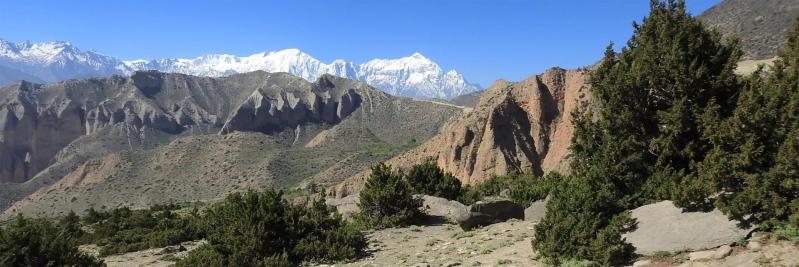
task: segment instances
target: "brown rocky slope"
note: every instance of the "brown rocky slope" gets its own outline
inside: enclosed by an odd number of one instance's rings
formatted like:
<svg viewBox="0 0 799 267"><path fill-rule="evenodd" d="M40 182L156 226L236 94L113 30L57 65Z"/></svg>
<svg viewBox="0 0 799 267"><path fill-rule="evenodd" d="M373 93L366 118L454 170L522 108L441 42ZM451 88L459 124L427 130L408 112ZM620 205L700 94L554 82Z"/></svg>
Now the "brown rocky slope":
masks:
<svg viewBox="0 0 799 267"><path fill-rule="evenodd" d="M78 212L87 207L145 206L161 203L206 200L225 195L234 189L295 186L306 180L331 184L354 174L377 160L385 160L415 145L407 140L426 140L439 131L440 127L462 109L453 106L388 95L359 82L326 75L313 83L284 73L255 72L222 78L203 78L184 75L149 72L136 74L129 78L118 77L72 81L48 86L23 84L0 91L14 96L0 110L16 110L13 103L29 103L28 114L11 116L17 121L29 120L36 123L49 113L36 113L42 107L64 102L75 107L71 112L54 113L54 124L28 123L34 127L19 127L22 123L3 123L5 130L17 136L64 132L62 144L52 144L59 150L46 161L44 169L25 182L5 183L0 189L0 208L4 209L15 203L12 209L46 216L73 210ZM24 142L9 142L13 153L23 150L38 152ZM30 101L17 101L17 95L30 95ZM75 132L59 130L58 126L68 127ZM342 162L356 166L342 169ZM92 182L74 183L69 179ZM172 189L176 192L174 197L168 197Z"/></svg>
<svg viewBox="0 0 799 267"><path fill-rule="evenodd" d="M471 112L463 114L444 128L441 133L413 150L391 159L386 163L398 168L407 168L414 164L431 159L447 172L451 172L466 184L476 184L494 175L502 175L512 171L531 172L539 175L551 171L569 173L567 158L570 140L574 129L571 119L571 113L582 103L590 103L591 99L590 92L586 85L586 71L553 68L541 74L533 76L521 82L513 83L501 80L496 82L483 93L478 104ZM368 173L363 172L349 179L337 187L334 193L340 197L359 191Z"/></svg>

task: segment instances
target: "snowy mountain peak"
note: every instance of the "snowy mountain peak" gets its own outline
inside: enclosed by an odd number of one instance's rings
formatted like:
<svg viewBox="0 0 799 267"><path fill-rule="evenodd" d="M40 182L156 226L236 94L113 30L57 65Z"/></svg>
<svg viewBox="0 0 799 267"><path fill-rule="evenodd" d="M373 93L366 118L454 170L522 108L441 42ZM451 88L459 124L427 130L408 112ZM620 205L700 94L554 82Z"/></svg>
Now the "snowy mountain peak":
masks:
<svg viewBox="0 0 799 267"><path fill-rule="evenodd" d="M428 58L421 54L422 53L416 52L414 53L410 56L410 57L418 59L428 60Z"/></svg>
<svg viewBox="0 0 799 267"><path fill-rule="evenodd" d="M326 64L297 48L292 48L276 51L258 53L243 57L229 54L210 54L188 59L175 58L171 59L141 60L123 61L91 51L84 52L68 42L50 42L36 43L24 42L17 44L0 39L0 66L40 78L39 82L55 82L66 79L120 74L129 75L138 70L152 70L201 76L209 76L216 77L260 70L270 72L286 72L313 81L324 74L328 74L361 81L392 94L420 98L443 98L447 99L482 89L479 85L469 83L455 70L443 71L438 64L418 52L406 57L395 59L374 59L362 64L358 64L339 59ZM0 80L0 84L9 83L13 80Z"/></svg>

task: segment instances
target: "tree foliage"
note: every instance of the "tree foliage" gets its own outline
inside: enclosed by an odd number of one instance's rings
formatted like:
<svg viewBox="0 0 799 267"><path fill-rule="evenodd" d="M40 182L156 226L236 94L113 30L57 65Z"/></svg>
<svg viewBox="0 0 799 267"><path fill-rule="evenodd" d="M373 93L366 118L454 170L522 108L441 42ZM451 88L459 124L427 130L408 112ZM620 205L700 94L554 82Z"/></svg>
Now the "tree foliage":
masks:
<svg viewBox="0 0 799 267"><path fill-rule="evenodd" d="M58 226L44 219L29 219L19 216L6 226L0 230L0 266L103 266L102 261L98 260L79 251L77 238L83 233L77 225L76 217L73 212Z"/></svg>
<svg viewBox="0 0 799 267"><path fill-rule="evenodd" d="M714 199L718 207L736 219L748 222L759 223L771 220L791 220L794 224L799 225L799 146L799 20L789 34L787 44L779 53L779 58L768 72L761 69L750 76L742 89L735 109L729 118L715 118L717 123L711 125L713 134L709 138L714 147L703 163L699 176L706 189L698 194L701 198Z"/></svg>
<svg viewBox="0 0 799 267"><path fill-rule="evenodd" d="M684 1L669 0L664 2L652 0L650 13L640 25L634 24L634 34L618 55L609 46L601 63L591 74L590 84L598 106L594 108L587 106L579 108L573 117L576 127L571 146L572 158L572 175L554 188L545 218L537 225L534 245L545 256L555 261L574 258L591 260L606 265L620 265L630 254L629 246L621 238L621 234L628 229L630 222L624 211L653 201L671 198L696 184L698 169L713 145L706 137L712 134L705 126L711 118L725 118L732 111L740 84L733 71L740 56L736 41L722 42L720 34L705 29L701 23L686 12ZM681 198L683 204L697 207L707 203L700 193Z"/></svg>
<svg viewBox="0 0 799 267"><path fill-rule="evenodd" d="M358 205L360 209L360 213L355 216L355 219L365 226L369 227L380 228L399 226L405 226L417 223L423 218L424 214L421 210L422 204L422 200L413 196L414 190L405 178L402 172L392 170L391 167L383 163L379 163L371 168L371 173L367 180L363 189L360 194L360 201Z"/></svg>
<svg viewBox="0 0 799 267"><path fill-rule="evenodd" d="M415 193L440 197L452 200L457 199L461 194L461 182L450 173L446 173L431 160L428 160L423 163L412 166L405 177L408 182L413 189Z"/></svg>
<svg viewBox="0 0 799 267"><path fill-rule="evenodd" d="M243 194L234 193L208 211L207 218L208 222L206 230L209 244L191 252L187 258L179 262L177 266L294 266L303 261L336 261L354 258L361 254L366 246L366 240L363 234L351 225L344 222L340 216L320 199L307 207L289 205L282 198L282 192L268 190L261 193L250 191Z"/></svg>
<svg viewBox="0 0 799 267"><path fill-rule="evenodd" d="M546 198L555 183L563 179L561 174L553 172L542 177L538 177L530 173L511 173L506 175L492 176L488 179L477 185L464 187L461 197L459 199L460 202L468 205L480 200L488 196L498 196L504 194L514 202L525 207L529 206L532 202Z"/></svg>

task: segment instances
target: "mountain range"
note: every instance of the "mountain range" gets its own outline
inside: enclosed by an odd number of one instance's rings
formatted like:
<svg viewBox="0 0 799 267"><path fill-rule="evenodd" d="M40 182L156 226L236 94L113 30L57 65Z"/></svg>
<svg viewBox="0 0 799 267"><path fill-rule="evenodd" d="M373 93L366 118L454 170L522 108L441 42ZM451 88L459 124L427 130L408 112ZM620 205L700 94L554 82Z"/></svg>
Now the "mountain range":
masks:
<svg viewBox="0 0 799 267"><path fill-rule="evenodd" d="M0 39L0 85L9 84L17 80L24 80L41 83L54 83L62 80L117 75L127 76L136 71L153 70L168 73L179 73L197 76L218 77L261 70L272 73L285 72L312 81L325 74L361 81L394 95L425 99L439 98L451 99L457 96L481 90L478 84L470 83L459 73L454 70L445 71L436 63L419 53L397 59L374 59L362 64L338 60L329 63L325 63L298 49L287 49L279 51L259 53L242 57L225 54L206 55L190 59L166 59L125 61L91 51L83 51L68 42L14 43Z"/></svg>
<svg viewBox="0 0 799 267"><path fill-rule="evenodd" d="M160 203L194 201L220 198L232 191L268 187L287 188L310 184L330 185L411 148L435 135L444 124L463 109L453 105L393 96L358 81L325 74L313 82L285 73L270 73L259 71L214 78L152 71L138 71L127 77L116 76L101 78L78 79L45 85L22 82L0 88L0 211L17 201L25 200L10 209L32 214L51 215L68 210L82 211L89 207L146 206Z"/></svg>

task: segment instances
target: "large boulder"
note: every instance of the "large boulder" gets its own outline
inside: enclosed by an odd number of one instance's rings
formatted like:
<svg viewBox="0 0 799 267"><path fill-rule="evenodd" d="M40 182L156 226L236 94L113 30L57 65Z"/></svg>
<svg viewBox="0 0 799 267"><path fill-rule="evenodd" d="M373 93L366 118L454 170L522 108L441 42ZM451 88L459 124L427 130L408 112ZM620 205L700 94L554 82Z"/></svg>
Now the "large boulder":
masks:
<svg viewBox="0 0 799 267"><path fill-rule="evenodd" d="M545 216L546 212L546 208L549 197L533 202L529 207L524 210L524 220L526 221L537 222L541 220Z"/></svg>
<svg viewBox="0 0 799 267"><path fill-rule="evenodd" d="M469 207L469 215L458 219L458 223L461 228L465 230L470 230L477 227L505 221L513 218L520 219L524 219L524 208L508 199L500 198L492 198L481 201L479 201Z"/></svg>
<svg viewBox="0 0 799 267"><path fill-rule="evenodd" d="M425 195L415 195L423 199L423 208L427 215L446 222L453 223L457 223L460 218L464 218L469 216L469 212L468 207L458 201L450 200L443 198Z"/></svg>
<svg viewBox="0 0 799 267"><path fill-rule="evenodd" d="M633 231L624 235L627 241L636 248L636 253L644 255L651 255L659 251L674 252L703 250L729 244L746 237L753 230L740 228L737 221L731 220L720 211L716 209L709 212L684 212L670 201L664 201L644 206L632 210L632 218L637 219L637 228Z"/></svg>
<svg viewBox="0 0 799 267"><path fill-rule="evenodd" d="M360 201L359 194L354 194L340 199L334 198L329 198L325 201L327 205L335 208L341 214L344 219L351 220L353 216L360 211L358 205Z"/></svg>

